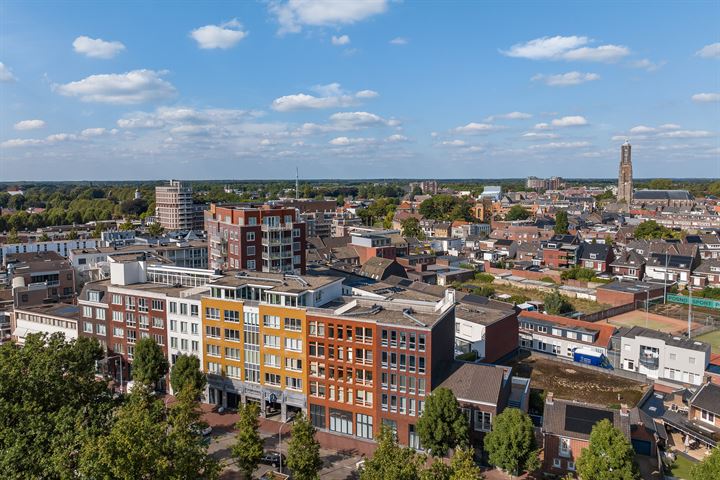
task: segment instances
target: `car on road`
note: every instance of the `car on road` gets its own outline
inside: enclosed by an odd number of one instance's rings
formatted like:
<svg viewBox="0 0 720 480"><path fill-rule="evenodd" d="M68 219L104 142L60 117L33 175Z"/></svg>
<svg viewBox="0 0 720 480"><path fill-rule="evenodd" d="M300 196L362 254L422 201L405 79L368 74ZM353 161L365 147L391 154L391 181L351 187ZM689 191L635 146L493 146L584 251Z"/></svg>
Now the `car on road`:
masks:
<svg viewBox="0 0 720 480"><path fill-rule="evenodd" d="M263 454L260 460L261 463L273 466L274 467L278 467L280 464L281 458L283 463L285 463L286 459L285 455L281 453L274 451L268 451Z"/></svg>

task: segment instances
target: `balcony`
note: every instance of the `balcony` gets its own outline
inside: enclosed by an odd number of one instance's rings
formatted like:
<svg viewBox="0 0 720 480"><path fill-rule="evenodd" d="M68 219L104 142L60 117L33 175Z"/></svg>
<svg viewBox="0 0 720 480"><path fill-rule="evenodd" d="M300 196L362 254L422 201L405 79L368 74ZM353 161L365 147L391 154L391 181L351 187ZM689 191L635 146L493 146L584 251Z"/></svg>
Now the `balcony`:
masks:
<svg viewBox="0 0 720 480"><path fill-rule="evenodd" d="M284 223L286 224L273 225L265 224L261 224L261 231L265 232L276 231L291 231L293 228L293 224Z"/></svg>
<svg viewBox="0 0 720 480"><path fill-rule="evenodd" d="M639 363L643 366L649 369L653 370L657 370L659 367L659 354L655 352L644 352L640 354Z"/></svg>

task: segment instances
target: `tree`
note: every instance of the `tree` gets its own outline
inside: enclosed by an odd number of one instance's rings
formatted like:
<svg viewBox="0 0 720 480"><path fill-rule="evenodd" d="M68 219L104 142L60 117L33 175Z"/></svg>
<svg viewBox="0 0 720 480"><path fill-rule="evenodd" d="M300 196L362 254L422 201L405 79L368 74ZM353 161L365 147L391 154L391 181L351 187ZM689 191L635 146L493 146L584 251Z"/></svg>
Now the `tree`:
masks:
<svg viewBox="0 0 720 480"><path fill-rule="evenodd" d="M42 233L38 239L39 242L46 242L50 240L50 237L46 234L48 233Z"/></svg>
<svg viewBox="0 0 720 480"><path fill-rule="evenodd" d="M243 473L246 478L251 478L252 473L256 469L263 454L263 442L259 434L259 406L253 402L247 404L238 406L238 413L239 419L235 426L237 431L235 443L231 449L231 455L239 469Z"/></svg>
<svg viewBox="0 0 720 480"><path fill-rule="evenodd" d="M134 229L134 225L128 220L118 226L121 231L130 231Z"/></svg>
<svg viewBox="0 0 720 480"><path fill-rule="evenodd" d="M660 239L670 237L672 234L671 230L659 224L654 220L646 220L637 226L634 232L634 237L637 239Z"/></svg>
<svg viewBox="0 0 720 480"><path fill-rule="evenodd" d="M172 387L174 392L180 392L186 385L190 385L199 395L204 389L207 382L206 376L201 370L199 359L195 356L182 354L178 356L171 370L170 379Z"/></svg>
<svg viewBox="0 0 720 480"><path fill-rule="evenodd" d="M419 480L450 480L453 473L452 468L441 460L437 460L432 463L430 467L426 468L421 471L419 476Z"/></svg>
<svg viewBox="0 0 720 480"><path fill-rule="evenodd" d="M399 480L417 480L420 469L420 465L422 458L412 449L407 447L403 448L398 445L395 439L395 434L387 426L383 425L378 440L378 445L372 457L367 459L360 474L360 480L384 480L388 479Z"/></svg>
<svg viewBox="0 0 720 480"><path fill-rule="evenodd" d="M315 438L316 430L307 417L306 418L301 412L296 415L291 432L291 438L288 447L287 467L291 470L293 478L299 480L317 480L319 477L318 473L323 464L320 455L320 447L319 443Z"/></svg>
<svg viewBox="0 0 720 480"><path fill-rule="evenodd" d="M423 235L423 231L420 227L419 220L415 217L409 217L401 222L402 234L405 237L412 237L419 238Z"/></svg>
<svg viewBox="0 0 720 480"><path fill-rule="evenodd" d="M467 419L460 409L459 405L452 391L443 387L434 390L427 396L423 412L417 424L420 442L434 456L445 456L450 448L467 445L469 440L469 428Z"/></svg>
<svg viewBox="0 0 720 480"><path fill-rule="evenodd" d="M565 296L561 295L556 288L553 292L545 295L544 300L545 311L549 314L554 315L563 315L561 314L572 312L574 309L571 303L567 300Z"/></svg>
<svg viewBox="0 0 720 480"><path fill-rule="evenodd" d="M496 416L492 426L492 431L485 436L484 447L489 455L489 462L493 465L499 467L512 475L518 475L522 469L536 466L536 461L532 458L537 455L533 426L532 422L529 416L521 410L513 408L507 408L500 414Z"/></svg>
<svg viewBox="0 0 720 480"><path fill-rule="evenodd" d="M593 426L590 436L588 448L584 448L577 462L577 471L580 478L598 480L629 480L639 478L633 461L634 453L630 441L626 439L622 432L618 429L607 419L604 419Z"/></svg>
<svg viewBox="0 0 720 480"><path fill-rule="evenodd" d="M508 212L505 216L505 220L509 221L524 220L530 217L530 212L521 205L517 204L517 205L512 206Z"/></svg>
<svg viewBox="0 0 720 480"><path fill-rule="evenodd" d="M486 297L490 297L494 295L496 293L494 288L491 286L487 285L483 285L479 287L472 290L475 295Z"/></svg>
<svg viewBox="0 0 720 480"><path fill-rule="evenodd" d="M160 226L162 225L158 223L153 223L148 226L147 231L148 229L148 234L155 237L162 235L164 231L164 227Z"/></svg>
<svg viewBox="0 0 720 480"><path fill-rule="evenodd" d="M471 447L461 447L455 450L451 462L451 467L452 473L449 480L478 480L483 478L480 468L476 464L474 460L474 449Z"/></svg>
<svg viewBox="0 0 720 480"><path fill-rule="evenodd" d="M75 240L79 238L77 231L73 228L65 237L66 240Z"/></svg>
<svg viewBox="0 0 720 480"><path fill-rule="evenodd" d="M557 234L568 234L568 227L569 227L567 211L565 210L559 210L555 217L555 221L554 232Z"/></svg>
<svg viewBox="0 0 720 480"><path fill-rule="evenodd" d="M648 189L659 190L668 190L672 188L672 180L668 179L654 179L648 182Z"/></svg>
<svg viewBox="0 0 720 480"><path fill-rule="evenodd" d="M142 338L136 343L134 356L132 366L132 372L133 380L145 386L154 386L168 371L168 363L162 350L153 338Z"/></svg>
<svg viewBox="0 0 720 480"><path fill-rule="evenodd" d="M16 244L21 242L21 241L16 228L15 229L14 227L10 229L6 238L6 243L9 244Z"/></svg>
<svg viewBox="0 0 720 480"><path fill-rule="evenodd" d="M713 449L712 453L701 462L693 466L690 473L690 480L715 480L720 478L720 446Z"/></svg>
<svg viewBox="0 0 720 480"><path fill-rule="evenodd" d="M12 479L43 478L73 478L79 467L79 453L85 444L105 434L113 404L111 393L104 382L98 382L95 377L95 362L102 359L102 349L96 340L83 337L67 341L62 333L50 334L28 334L23 347L9 341L0 346L0 469L3 478Z"/></svg>

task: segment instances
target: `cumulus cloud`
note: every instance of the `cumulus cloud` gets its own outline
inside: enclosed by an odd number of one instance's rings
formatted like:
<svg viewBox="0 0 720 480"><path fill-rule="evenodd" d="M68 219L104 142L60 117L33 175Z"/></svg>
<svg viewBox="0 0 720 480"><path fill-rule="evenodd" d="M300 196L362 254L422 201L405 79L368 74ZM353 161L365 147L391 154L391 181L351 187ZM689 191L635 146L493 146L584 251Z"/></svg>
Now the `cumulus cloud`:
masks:
<svg viewBox="0 0 720 480"><path fill-rule="evenodd" d="M485 119L487 122L491 122L497 119L517 120L528 119L532 117L532 114L517 111L513 111L508 113L490 116Z"/></svg>
<svg viewBox="0 0 720 480"><path fill-rule="evenodd" d="M333 45L340 46L346 45L350 43L350 38L348 35L334 36L334 34L331 38L331 42Z"/></svg>
<svg viewBox="0 0 720 480"><path fill-rule="evenodd" d="M629 63L631 67L645 70L649 72L655 71L665 65L666 61L654 62L648 59L641 59Z"/></svg>
<svg viewBox="0 0 720 480"><path fill-rule="evenodd" d="M346 146L364 144L373 143L375 139L369 138L354 138L343 136L331 139L328 143L334 146Z"/></svg>
<svg viewBox="0 0 720 480"><path fill-rule="evenodd" d="M641 125L631 128L630 131L632 133L639 134L650 133L655 131L656 129L655 128L642 125Z"/></svg>
<svg viewBox="0 0 720 480"><path fill-rule="evenodd" d="M577 141L575 142L549 142L551 143L533 145L528 148L533 149L538 149L542 150L549 149L558 149L581 148L590 146L590 143L586 141Z"/></svg>
<svg viewBox="0 0 720 480"><path fill-rule="evenodd" d="M529 132L522 134L523 138L531 140L536 139L555 139L559 137L559 135L552 133Z"/></svg>
<svg viewBox="0 0 720 480"><path fill-rule="evenodd" d="M667 123L668 124L663 124L658 127L659 129L666 130L678 130L682 128L681 126L677 124Z"/></svg>
<svg viewBox="0 0 720 480"><path fill-rule="evenodd" d="M546 36L528 41L529 42L515 44L505 51L500 52L509 57L537 60L555 60L578 61L612 62L629 55L630 50L624 46L608 44L595 47L585 46L592 41L586 36L558 36L550 37Z"/></svg>
<svg viewBox="0 0 720 480"><path fill-rule="evenodd" d="M542 123L537 123L533 128L537 130L543 130L550 129L551 127L548 123L544 122L540 122Z"/></svg>
<svg viewBox="0 0 720 480"><path fill-rule="evenodd" d="M705 46L695 53L695 55L700 57L707 58L720 58L720 42L716 42L718 43L713 43Z"/></svg>
<svg viewBox="0 0 720 480"><path fill-rule="evenodd" d="M44 141L40 139L10 139L3 142L0 146L7 148L23 147L32 146L43 145Z"/></svg>
<svg viewBox="0 0 720 480"><path fill-rule="evenodd" d="M0 82L5 82L9 83L17 80L13 74L11 69L6 65L2 62L0 62Z"/></svg>
<svg viewBox="0 0 720 480"><path fill-rule="evenodd" d="M443 146L457 147L461 147L467 145L467 144L468 143L463 140L457 139L453 139L455 140L450 140L442 141L441 144Z"/></svg>
<svg viewBox="0 0 720 480"><path fill-rule="evenodd" d="M458 127L454 129L455 132L465 134L476 134L490 132L498 129L498 127L494 125L486 123L480 123L472 122L462 126Z"/></svg>
<svg viewBox="0 0 720 480"><path fill-rule="evenodd" d="M135 70L120 74L106 74L92 75L81 80L54 86L55 91L64 96L76 97L85 102L92 102L125 105L142 103L170 98L176 94L176 90L172 84L162 78L167 72L163 71L143 70Z"/></svg>
<svg viewBox="0 0 720 480"><path fill-rule="evenodd" d="M198 28L190 32L190 36L196 41L201 49L227 49L234 46L249 34L247 31L243 31L241 23L236 19L217 25L206 25Z"/></svg>
<svg viewBox="0 0 720 480"><path fill-rule="evenodd" d="M53 134L46 137L45 141L48 143L55 143L64 142L77 139L77 137L75 134L63 133L59 133L57 134Z"/></svg>
<svg viewBox="0 0 720 480"><path fill-rule="evenodd" d="M580 116L565 116L560 118L552 120L551 125L555 127L561 127L580 126L587 125L587 121L584 117Z"/></svg>
<svg viewBox="0 0 720 480"><path fill-rule="evenodd" d="M100 38L93 39L93 38L86 36L78 36L73 42L73 47L75 52L91 58L108 59L115 57L118 54L125 50L126 47L119 41L106 41Z"/></svg>
<svg viewBox="0 0 720 480"><path fill-rule="evenodd" d="M280 26L278 33L280 34L300 32L304 26L330 26L352 24L378 14L384 13L388 6L387 0L344 1L331 0L290 0L286 1L272 1L269 6L270 12L274 14Z"/></svg>
<svg viewBox="0 0 720 480"><path fill-rule="evenodd" d="M406 136L399 134L395 134L388 136L385 140L386 142L391 143L397 143L406 142L409 140Z"/></svg>
<svg viewBox="0 0 720 480"><path fill-rule="evenodd" d="M84 137L95 137L104 135L106 133L106 129L104 128L88 128L81 131L81 136Z"/></svg>
<svg viewBox="0 0 720 480"><path fill-rule="evenodd" d="M403 37L396 37L392 39L388 42L392 45L405 45L409 43L409 40Z"/></svg>
<svg viewBox="0 0 720 480"><path fill-rule="evenodd" d="M42 120L35 119L31 120L25 120L18 122L14 125L14 129L21 131L38 129L42 128L47 124Z"/></svg>
<svg viewBox="0 0 720 480"><path fill-rule="evenodd" d="M586 82L598 80L600 76L594 73L584 73L576 71L552 75L538 74L532 77L530 81L540 81L549 86L568 86L581 84Z"/></svg>
<svg viewBox="0 0 720 480"><path fill-rule="evenodd" d="M353 93L344 91L338 83L332 83L327 85L320 85L313 88L317 95L313 95L302 93L284 96L275 99L272 103L271 109L282 112L297 110L310 109L337 108L357 105L360 100L374 98L378 96L377 92L370 90L363 90Z"/></svg>
<svg viewBox="0 0 720 480"><path fill-rule="evenodd" d="M720 102L720 93L699 93L692 96L692 101L699 103L707 103Z"/></svg>

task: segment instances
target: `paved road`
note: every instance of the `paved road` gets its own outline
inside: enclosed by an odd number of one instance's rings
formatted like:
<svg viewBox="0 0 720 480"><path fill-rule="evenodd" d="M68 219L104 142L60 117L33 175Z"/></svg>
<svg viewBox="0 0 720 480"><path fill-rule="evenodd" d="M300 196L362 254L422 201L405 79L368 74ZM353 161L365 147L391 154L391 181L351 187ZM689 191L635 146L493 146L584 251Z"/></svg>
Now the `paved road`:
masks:
<svg viewBox="0 0 720 480"><path fill-rule="evenodd" d="M331 450L321 449L320 453L324 465L320 473L320 478L327 480L349 480L357 478L355 465L360 460L359 456L343 455ZM241 478L235 465L230 455L231 447L234 442L234 432L221 430L213 433L209 451L215 458L224 462L227 466L222 476L223 480L237 479ZM278 439L277 434L260 433L264 443L265 450L271 450L278 451ZM253 474L256 478L273 468L262 464ZM283 445L282 451L287 454L287 437L283 434ZM288 473L286 468L284 473Z"/></svg>

